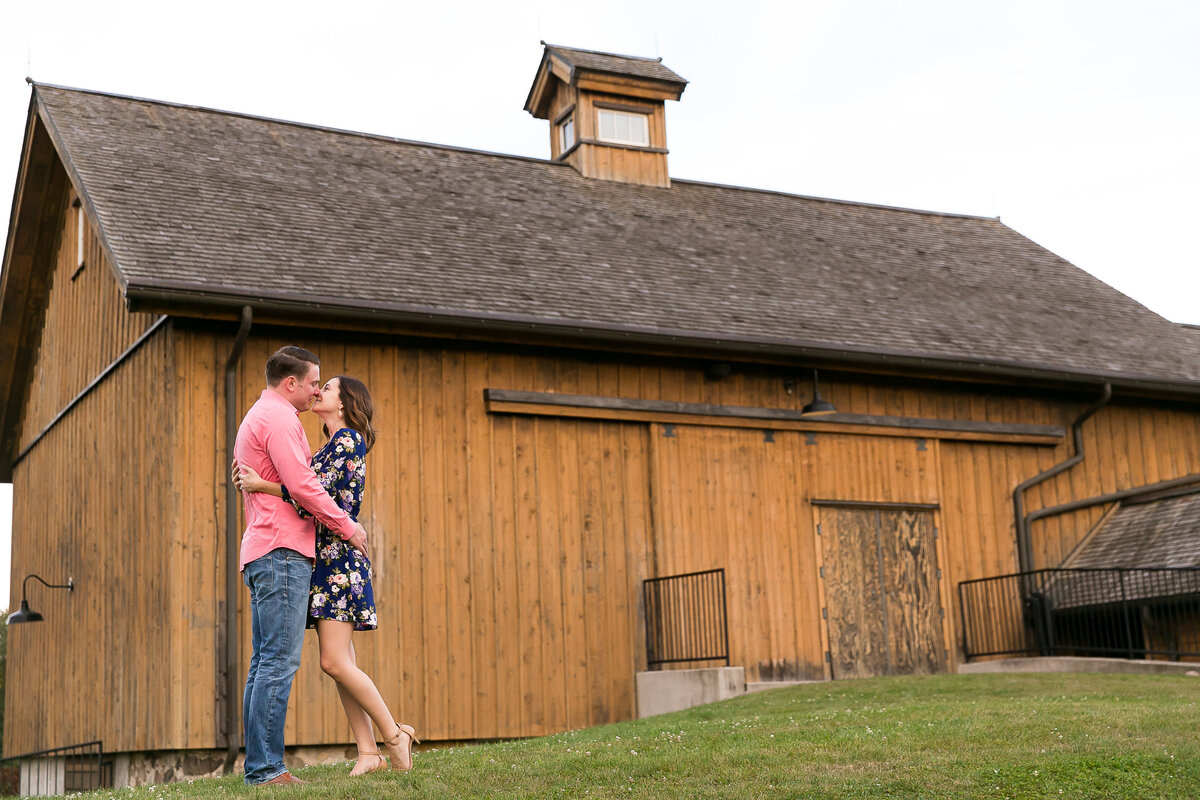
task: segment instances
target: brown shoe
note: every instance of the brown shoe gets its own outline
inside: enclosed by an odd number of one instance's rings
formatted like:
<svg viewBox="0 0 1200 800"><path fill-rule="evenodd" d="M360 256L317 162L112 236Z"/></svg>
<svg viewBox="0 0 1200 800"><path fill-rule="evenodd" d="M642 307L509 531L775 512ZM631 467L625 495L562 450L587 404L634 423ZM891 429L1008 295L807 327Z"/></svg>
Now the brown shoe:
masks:
<svg viewBox="0 0 1200 800"><path fill-rule="evenodd" d="M298 785L308 783L306 781L299 779L294 776L289 772L285 771L271 780L258 784L261 786Z"/></svg>

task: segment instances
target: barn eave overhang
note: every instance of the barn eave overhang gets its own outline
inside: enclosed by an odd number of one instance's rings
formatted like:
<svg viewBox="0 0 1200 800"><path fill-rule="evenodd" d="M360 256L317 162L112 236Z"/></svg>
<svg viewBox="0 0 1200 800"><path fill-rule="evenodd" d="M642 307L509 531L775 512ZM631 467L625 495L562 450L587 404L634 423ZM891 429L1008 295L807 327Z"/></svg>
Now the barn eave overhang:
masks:
<svg viewBox="0 0 1200 800"><path fill-rule="evenodd" d="M130 283L125 292L130 311L145 311L187 317L235 319L243 306L252 306L258 319L268 314L279 322L305 325L315 321L351 329L385 325L400 325L437 335L519 337L541 341L554 346L568 345L582 348L626 350L635 347L649 347L703 358L721 354L733 359L774 360L804 365L903 374L912 372L978 381L1036 386L1044 389L1091 390L1109 382L1122 395L1193 402L1200 399L1200 381L1162 379L1150 376L1057 369L1040 364L982 359L953 358L911 351L858 348L772 337L718 337L709 332L598 323L590 321L423 307L394 303L372 303L308 294L215 292L208 288L165 282Z"/></svg>

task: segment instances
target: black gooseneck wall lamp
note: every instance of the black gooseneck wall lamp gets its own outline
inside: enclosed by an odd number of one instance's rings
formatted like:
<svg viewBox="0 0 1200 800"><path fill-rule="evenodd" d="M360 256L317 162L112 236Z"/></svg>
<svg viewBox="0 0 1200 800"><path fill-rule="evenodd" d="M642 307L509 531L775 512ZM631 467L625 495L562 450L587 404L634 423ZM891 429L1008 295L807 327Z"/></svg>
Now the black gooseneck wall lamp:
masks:
<svg viewBox="0 0 1200 800"><path fill-rule="evenodd" d="M822 416L837 413L836 407L831 403L822 399L819 390L817 372L816 368L813 371L813 400L801 409L801 416Z"/></svg>
<svg viewBox="0 0 1200 800"><path fill-rule="evenodd" d="M29 579L34 578L49 588L64 588L72 592L74 588L74 581L69 576L67 584L50 584L36 574L29 574L24 578L22 586L22 599L19 610L8 616L7 625L43 621L44 617L40 613L30 609L26 597L26 586Z"/></svg>

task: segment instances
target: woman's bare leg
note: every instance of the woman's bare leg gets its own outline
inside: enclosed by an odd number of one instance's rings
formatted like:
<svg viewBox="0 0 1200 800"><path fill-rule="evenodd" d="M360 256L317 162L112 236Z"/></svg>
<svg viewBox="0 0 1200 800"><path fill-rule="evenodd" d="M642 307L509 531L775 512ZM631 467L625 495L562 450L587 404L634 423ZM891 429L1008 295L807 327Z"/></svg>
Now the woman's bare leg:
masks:
<svg viewBox="0 0 1200 800"><path fill-rule="evenodd" d="M361 753L364 744L356 724L360 726L364 715L368 718L366 736L368 752L375 749L375 739L370 729L370 721L374 721L383 738L393 737L398 727L373 681L357 666L351 639L353 628L351 623L323 619L317 621L321 666L322 670L337 682L339 693Z"/></svg>
<svg viewBox="0 0 1200 800"><path fill-rule="evenodd" d="M359 753L368 753L377 751L372 722L369 716L353 697L345 687L335 681L338 693L352 731ZM350 649L350 657L352 662L357 663L352 643Z"/></svg>

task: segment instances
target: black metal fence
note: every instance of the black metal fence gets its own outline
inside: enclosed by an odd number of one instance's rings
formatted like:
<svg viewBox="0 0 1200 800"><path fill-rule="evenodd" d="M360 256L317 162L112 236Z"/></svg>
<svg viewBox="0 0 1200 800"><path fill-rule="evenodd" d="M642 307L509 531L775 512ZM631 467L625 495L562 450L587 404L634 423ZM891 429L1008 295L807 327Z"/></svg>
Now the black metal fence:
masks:
<svg viewBox="0 0 1200 800"><path fill-rule="evenodd" d="M962 582L959 587L966 658L997 655L1096 656L1136 659L1161 658L1176 660L1200 656L1200 568L1093 568L1085 569L1049 569Z"/></svg>
<svg viewBox="0 0 1200 800"><path fill-rule="evenodd" d="M714 660L722 660L729 666L728 630L726 612L725 575L723 569L711 570L645 580L643 584L646 616L647 662L650 667L662 664Z"/></svg>
<svg viewBox="0 0 1200 800"><path fill-rule="evenodd" d="M24 754L3 759L0 782L0 795L38 796L57 795L113 787L113 763L104 757L102 741L93 742Z"/></svg>

